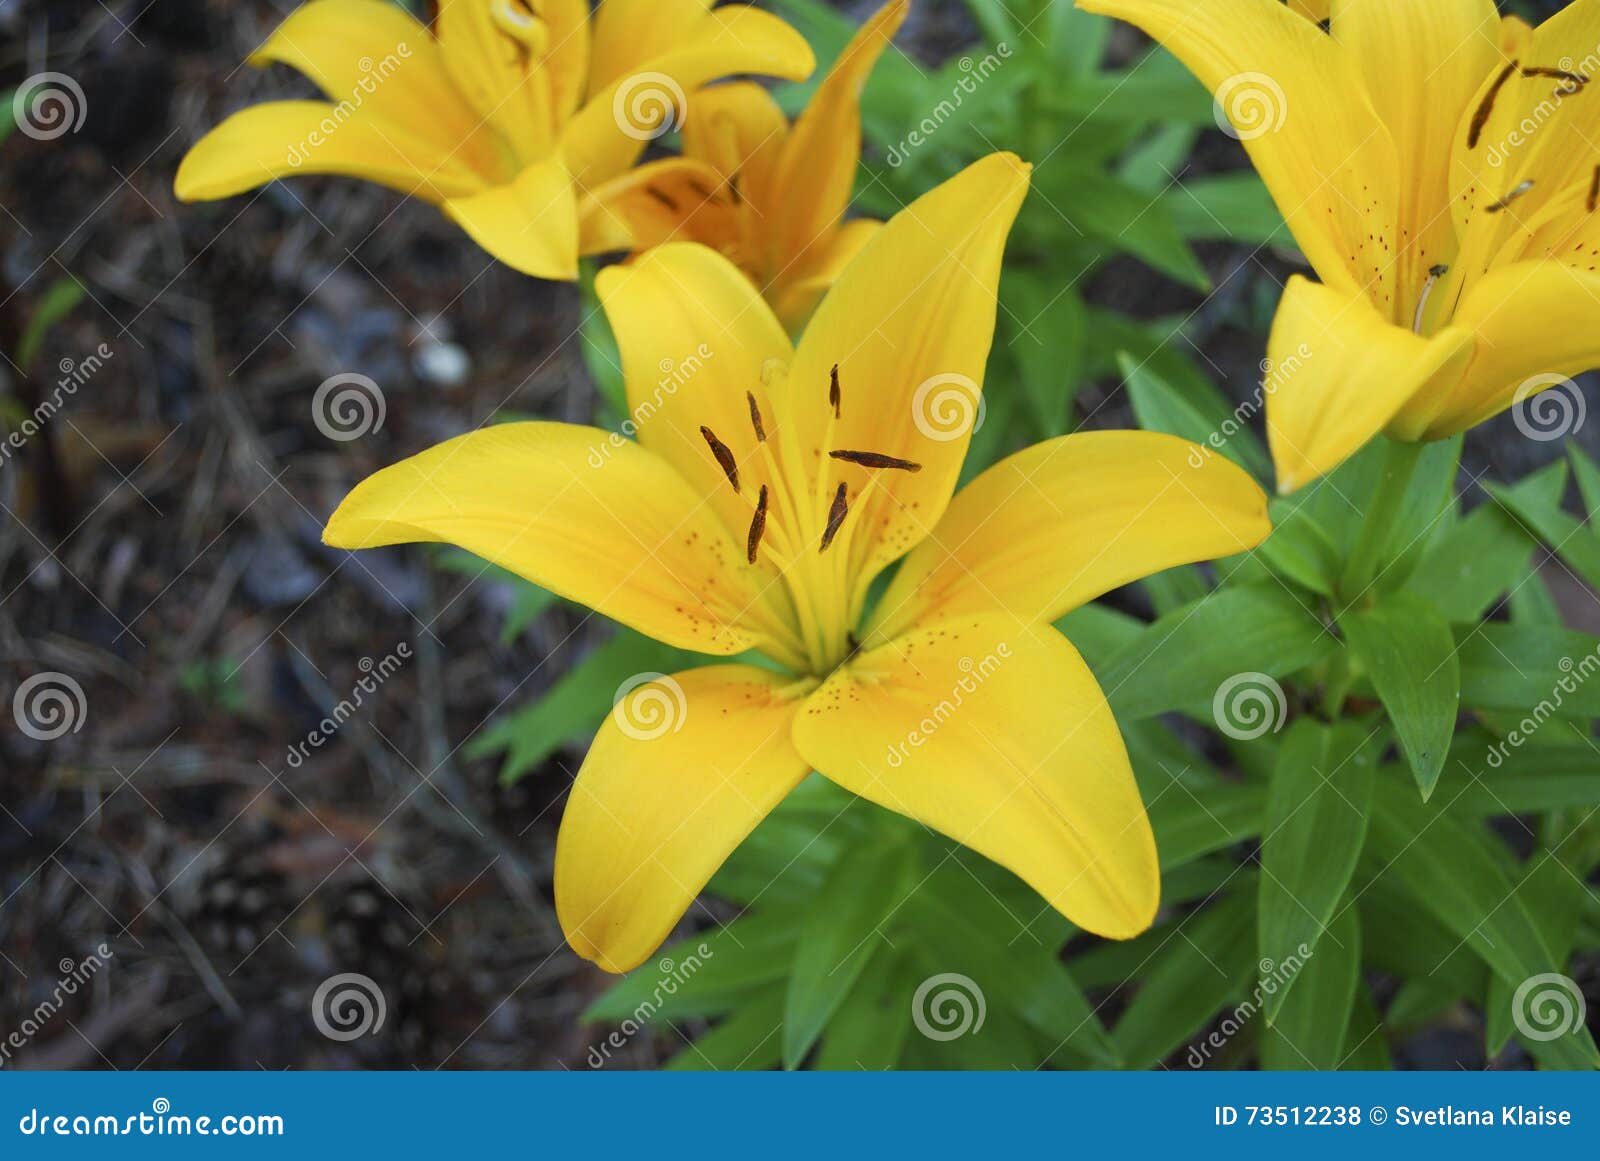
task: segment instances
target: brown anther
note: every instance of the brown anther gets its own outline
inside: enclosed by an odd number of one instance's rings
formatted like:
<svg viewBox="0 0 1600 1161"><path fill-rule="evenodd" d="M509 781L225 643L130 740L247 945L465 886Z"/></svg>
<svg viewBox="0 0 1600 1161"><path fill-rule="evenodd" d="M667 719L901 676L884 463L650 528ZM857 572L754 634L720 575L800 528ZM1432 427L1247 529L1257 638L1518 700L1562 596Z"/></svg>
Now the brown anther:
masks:
<svg viewBox="0 0 1600 1161"><path fill-rule="evenodd" d="M681 212L678 202L664 191L653 185L645 186L646 194L664 206L673 213Z"/></svg>
<svg viewBox="0 0 1600 1161"><path fill-rule="evenodd" d="M752 426L758 442L766 442L766 436L758 405L753 393L747 391L747 398Z"/></svg>
<svg viewBox="0 0 1600 1161"><path fill-rule="evenodd" d="M1587 211L1593 213L1600 204L1600 166L1596 166L1592 174L1590 187L1587 199Z"/></svg>
<svg viewBox="0 0 1600 1161"><path fill-rule="evenodd" d="M704 202L713 200L716 195L716 191L709 187L697 177L689 177L684 181L691 191Z"/></svg>
<svg viewBox="0 0 1600 1161"><path fill-rule="evenodd" d="M1497 202L1487 207L1485 212L1494 213L1502 212L1518 199L1531 191L1535 184L1533 180L1525 180L1510 192Z"/></svg>
<svg viewBox="0 0 1600 1161"><path fill-rule="evenodd" d="M747 537L747 562L754 565L766 525L768 494L768 488L764 483L760 489L758 500Z"/></svg>
<svg viewBox="0 0 1600 1161"><path fill-rule="evenodd" d="M699 430L707 443L714 457L736 492L740 490L737 462L731 450L717 438L715 434L707 427L702 425Z"/></svg>
<svg viewBox="0 0 1600 1161"><path fill-rule="evenodd" d="M1570 96L1580 92L1589 81L1588 77L1557 68L1541 67L1529 67L1521 70L1521 75L1525 78L1544 77L1557 79L1563 82L1555 94L1559 96Z"/></svg>
<svg viewBox="0 0 1600 1161"><path fill-rule="evenodd" d="M902 470L914 473L923 470L920 463L875 452L844 450L833 450L828 453L831 458L869 468Z"/></svg>
<svg viewBox="0 0 1600 1161"><path fill-rule="evenodd" d="M830 508L826 526L820 544L819 552L825 552L834 539L847 515L847 487L842 481L838 486Z"/></svg>
<svg viewBox="0 0 1600 1161"><path fill-rule="evenodd" d="M841 393L838 364L834 364L830 372L829 403L836 419L840 418L841 410Z"/></svg>
<svg viewBox="0 0 1600 1161"><path fill-rule="evenodd" d="M1469 148L1475 148L1492 113L1495 102L1502 88L1519 66L1519 62L1514 60L1502 69L1475 112L1469 130L1467 143Z"/></svg>

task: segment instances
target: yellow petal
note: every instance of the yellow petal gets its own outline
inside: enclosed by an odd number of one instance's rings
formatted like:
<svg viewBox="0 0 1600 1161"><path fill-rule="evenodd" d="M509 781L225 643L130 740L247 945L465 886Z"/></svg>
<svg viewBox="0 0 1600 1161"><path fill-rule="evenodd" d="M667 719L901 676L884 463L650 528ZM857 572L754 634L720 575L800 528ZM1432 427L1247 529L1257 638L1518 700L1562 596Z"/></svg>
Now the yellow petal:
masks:
<svg viewBox="0 0 1600 1161"><path fill-rule="evenodd" d="M557 134L550 75L539 64L552 32L513 0L440 0L434 25L442 60L454 83L481 120L495 127L522 165L545 158Z"/></svg>
<svg viewBox="0 0 1600 1161"><path fill-rule="evenodd" d="M812 246L824 244L841 219L852 194L861 151L860 99L869 75L902 24L909 8L909 0L892 0L866 21L851 39L796 122L785 145L774 187L781 192L781 202L774 208L780 212L767 258L769 267L777 272L803 257Z"/></svg>
<svg viewBox="0 0 1600 1161"><path fill-rule="evenodd" d="M848 266L882 228L883 222L859 217L843 223L821 245L812 247L801 261L781 271L765 290L765 295L779 318L792 333L799 333L821 299Z"/></svg>
<svg viewBox="0 0 1600 1161"><path fill-rule="evenodd" d="M1276 315L1268 344L1269 368L1265 384L1268 435L1281 493L1291 492L1332 470L1387 426L1413 396L1435 382L1454 382L1472 352L1472 334L1452 326L1427 339L1386 321L1361 293L1349 295L1295 276L1287 285ZM1395 431L1396 438L1416 438Z"/></svg>
<svg viewBox="0 0 1600 1161"><path fill-rule="evenodd" d="M1278 0L1078 0L1080 8L1133 22L1177 56L1217 97L1297 241L1323 282L1351 290L1366 286L1373 298L1392 308L1392 255L1397 248L1398 167L1393 141L1369 99L1359 61L1331 37Z"/></svg>
<svg viewBox="0 0 1600 1161"><path fill-rule="evenodd" d="M465 197L450 198L441 208L479 244L496 258L524 274L545 279L570 281L577 277L579 230L576 190L568 172L558 159L525 168L514 181Z"/></svg>
<svg viewBox="0 0 1600 1161"><path fill-rule="evenodd" d="M1560 387L1572 396L1579 390L1563 378L1600 366L1600 274L1548 261L1519 263L1492 271L1467 289L1451 325L1477 336L1472 358L1459 383L1451 383L1448 390L1420 396L1402 417L1417 432L1413 438L1437 439L1465 430L1509 408L1520 399L1550 387Z"/></svg>
<svg viewBox="0 0 1600 1161"><path fill-rule="evenodd" d="M691 94L682 128L684 155L697 159L716 169L725 179L737 177L742 199L754 205L758 214L768 214L774 192L772 185L778 159L789 131L787 118L764 86L751 82L740 81L717 84Z"/></svg>
<svg viewBox="0 0 1600 1161"><path fill-rule="evenodd" d="M746 393L754 394L766 425L774 422L774 406L763 384L763 371L769 360L789 361L793 353L786 335L748 279L725 259L700 245L672 244L648 251L631 265L610 267L599 274L595 285L618 342L632 419L641 443L671 463L722 518L731 535L742 536L751 524L756 483L764 475ZM742 492L735 493L700 430L707 427L733 454L743 476Z"/></svg>
<svg viewBox="0 0 1600 1161"><path fill-rule="evenodd" d="M610 46L619 42L601 29L616 26L615 11L634 6L608 0L596 23L596 74L590 85L588 100L565 128L560 145L571 170L584 186L593 187L623 171L637 159L648 141L660 136L680 118L691 92L720 77L747 74L796 80L805 78L816 65L813 53L804 38L776 16L741 3L703 13L659 39L648 39L625 25L623 34L643 53L637 64L619 70L609 58L602 67L602 38ZM698 7L698 0L673 0L661 9L675 9L681 4Z"/></svg>
<svg viewBox="0 0 1600 1161"><path fill-rule="evenodd" d="M321 101L285 101L253 106L229 117L198 142L183 158L174 183L177 196L185 202L229 197L280 178L304 174L336 175L366 179L433 202L482 190L484 180L461 160L440 156L432 143L414 136L404 128L359 112L343 117L335 106Z"/></svg>
<svg viewBox="0 0 1600 1161"><path fill-rule="evenodd" d="M948 503L980 411L981 390L996 318L996 293L1005 241L1028 187L1030 168L1010 153L996 153L977 162L900 211L868 242L821 303L802 337L787 385L791 411L787 417L800 433L800 447L880 453L921 464L920 472L882 471L864 511L853 507L845 531L852 536L852 573L868 577L913 547L939 519ZM853 498L866 486L872 470L841 463L830 479L844 482ZM841 416L834 422L827 402L831 371L836 365L841 386Z"/></svg>
<svg viewBox="0 0 1600 1161"><path fill-rule="evenodd" d="M558 834L554 878L557 913L570 945L581 955L611 972L625 972L647 959L665 939L714 872L747 835L810 771L789 738L796 704L779 691L783 678L748 666L720 665L655 678L624 692L602 726L573 785Z"/></svg>
<svg viewBox="0 0 1600 1161"><path fill-rule="evenodd" d="M686 30L697 25L715 0L602 0L593 19L593 42L590 89L595 92L638 68L647 60L680 41Z"/></svg>
<svg viewBox="0 0 1600 1161"><path fill-rule="evenodd" d="M666 461L633 443L596 429L557 423L533 422L489 427L457 437L374 474L355 488L330 519L323 539L334 548L357 549L412 542L452 543L542 586L671 645L724 656L741 652L754 642L738 620L754 599L739 549L730 543L700 498Z"/></svg>
<svg viewBox="0 0 1600 1161"><path fill-rule="evenodd" d="M1356 55L1369 91L1384 95L1377 107L1405 164L1400 179L1399 226L1408 244L1397 249L1399 299L1413 302L1433 266L1454 260L1455 228L1450 213L1440 211L1451 202L1450 157L1460 119L1486 77L1500 66L1498 16L1493 0L1428 0L1424 3L1333 0L1332 36Z"/></svg>
<svg viewBox="0 0 1600 1161"><path fill-rule="evenodd" d="M1158 907L1159 881L1155 843L1116 723L1101 691L1074 648L1055 630L990 613L919 628L880 648L861 653L808 698L795 722L795 745L818 771L858 795L922 822L1013 870L1063 915L1084 929L1110 938L1130 938L1148 927Z"/></svg>
<svg viewBox="0 0 1600 1161"><path fill-rule="evenodd" d="M286 64L311 78L333 103L348 102L348 110L359 109L403 128L410 136L430 142L440 158L451 157L493 175L502 162L496 142L481 130L480 120L452 81L433 35L398 5L380 0L312 0L291 13L249 60L259 68L274 62Z"/></svg>
<svg viewBox="0 0 1600 1161"><path fill-rule="evenodd" d="M645 251L674 240L699 242L721 251L736 251L740 237L740 208L733 201L722 174L702 161L687 157L670 157L640 165L593 189L579 204L584 253L599 253L617 250Z"/></svg>
<svg viewBox="0 0 1600 1161"><path fill-rule="evenodd" d="M558 123L564 123L580 106L587 83L591 48L590 9L588 0L541 0L538 6L539 17L549 26L549 44L543 64L550 74L552 93Z"/></svg>
<svg viewBox="0 0 1600 1161"><path fill-rule="evenodd" d="M975 613L999 604L1021 619L1049 622L1111 589L1176 565L1228 556L1255 547L1270 534L1265 495L1248 474L1229 460L1177 437L1151 432L1107 431L1069 435L1039 443L992 466L959 492L932 535L904 561L875 616L874 639L896 635L910 625Z"/></svg>

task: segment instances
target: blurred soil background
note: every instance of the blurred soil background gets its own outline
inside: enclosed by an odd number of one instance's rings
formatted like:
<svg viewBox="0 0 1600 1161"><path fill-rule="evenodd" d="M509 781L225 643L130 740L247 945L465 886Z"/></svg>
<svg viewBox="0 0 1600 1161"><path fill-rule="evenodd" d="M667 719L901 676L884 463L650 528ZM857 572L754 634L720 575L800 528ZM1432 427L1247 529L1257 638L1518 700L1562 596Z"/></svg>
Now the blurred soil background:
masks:
<svg viewBox="0 0 1600 1161"><path fill-rule="evenodd" d="M359 181L301 179L219 203L180 207L170 187L181 154L228 113L266 98L312 95L298 75L240 64L295 5L251 0L0 0L0 92L50 70L81 84L87 117L78 131L49 142L14 133L0 147L0 343L7 353L56 282L76 278L86 297L47 337L29 376L5 366L3 396L26 405L104 346L111 352L38 436L0 464L0 701L40 671L69 674L85 692L77 728L49 742L0 725L0 1040L104 943L112 961L3 1066L64 1068L584 1067L598 1031L577 1020L608 979L564 949L549 900L555 824L581 753L566 752L510 789L498 785L498 758L467 753L485 725L546 687L606 634L604 624L557 605L508 642L501 632L515 592L496 576L439 569L435 555L414 548L349 556L320 545L321 523L348 489L369 472L507 411L586 423L595 399L574 336L580 309L575 288L531 281L493 262L427 206ZM1093 300L1143 316L1195 309L1201 349L1239 400L1253 390L1263 337L1230 328L1228 302L1275 294L1292 265L1246 248L1210 245L1201 251L1220 292L1211 304L1130 261L1113 262L1092 284ZM311 995L325 979L354 971L378 981L388 1002L382 1032L347 1043L321 1035L310 1018ZM312 396L325 379L354 371L382 385L383 426L355 441L333 441L315 424ZM1501 420L1471 437L1463 478L1515 479L1562 449L1516 437ZM920 0L900 44L915 60L938 61L977 39L960 0ZM400 667L326 745L305 745L331 708L395 656ZM611 1052L610 1067L650 1067L683 1046L677 1032L660 1027ZM1119 385L1107 381L1082 396L1097 428L1132 424ZM1410 1046L1399 1058L1414 1065L1482 1050L1465 1029L1460 1044ZM1239 146L1214 133L1193 162L1201 170L1241 165ZM1138 37L1122 29L1117 51L1140 52ZM840 4L859 19L877 4Z"/></svg>

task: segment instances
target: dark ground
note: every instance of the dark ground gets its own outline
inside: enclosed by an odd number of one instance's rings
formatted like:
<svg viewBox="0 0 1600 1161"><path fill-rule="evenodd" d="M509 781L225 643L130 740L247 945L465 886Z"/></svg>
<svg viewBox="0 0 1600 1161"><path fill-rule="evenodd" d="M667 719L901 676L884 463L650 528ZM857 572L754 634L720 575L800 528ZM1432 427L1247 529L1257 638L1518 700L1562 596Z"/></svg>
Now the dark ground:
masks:
<svg viewBox="0 0 1600 1161"><path fill-rule="evenodd" d="M51 284L71 274L89 296L46 340L31 385L12 376L11 397L24 400L105 343L112 354L48 427L0 471L0 696L41 671L68 674L85 693L76 731L44 743L5 726L0 742L0 1039L104 942L113 961L3 1067L582 1067L590 1037L575 1017L607 980L564 949L548 900L553 837L576 754L502 790L495 760L466 760L460 747L497 714L543 689L605 630L557 608L508 646L499 641L509 588L436 568L414 549L346 558L319 545L320 524L349 487L373 470L507 410L585 422L593 399L572 335L578 308L573 289L530 281L492 262L427 207L357 181L298 181L218 204L178 206L170 182L182 152L227 112L268 96L308 91L293 75L238 67L293 3L181 0L0 0L0 90L47 69L81 82L88 116L79 133L47 143L14 134L0 149L0 346L7 346ZM307 1016L316 985L343 971L372 976L390 1002L382 1033L345 1044L320 1035ZM312 393L327 377L357 369L382 384L388 409L383 428L353 442L330 441L313 422ZM412 654L336 737L291 765L290 752L367 671L404 645ZM1494 424L1473 439L1472 470L1510 479L1560 448L1508 437ZM925 1L915 50L935 58L963 34L959 4ZM428 335L454 343L472 362L462 386L427 381L418 364ZM1120 262L1097 280L1098 301L1149 304L1150 275ZM614 1055L613 1066L648 1066L680 1046L665 1029ZM1218 332L1220 364L1253 369L1260 340ZM1127 411L1111 398L1095 423L1127 424ZM1239 256L1217 247L1206 258L1225 271ZM1168 309L1195 303L1170 287Z"/></svg>

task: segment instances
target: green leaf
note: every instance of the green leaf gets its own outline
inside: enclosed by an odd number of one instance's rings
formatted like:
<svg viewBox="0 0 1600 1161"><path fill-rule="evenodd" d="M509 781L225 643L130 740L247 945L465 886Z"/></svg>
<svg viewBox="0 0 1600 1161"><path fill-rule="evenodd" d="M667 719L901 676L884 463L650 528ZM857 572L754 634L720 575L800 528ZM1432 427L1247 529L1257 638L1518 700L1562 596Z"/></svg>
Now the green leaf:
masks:
<svg viewBox="0 0 1600 1161"><path fill-rule="evenodd" d="M1482 505L1431 542L1404 588L1429 602L1451 623L1474 623L1526 574L1533 548L1529 536L1520 525L1495 504Z"/></svg>
<svg viewBox="0 0 1600 1161"><path fill-rule="evenodd" d="M615 636L585 657L540 698L497 720L465 749L468 757L475 759L506 752L500 775L501 783L509 785L534 769L562 745L590 738L610 711L619 687L631 677L645 673L669 673L683 668L690 655L620 626Z"/></svg>
<svg viewBox="0 0 1600 1161"><path fill-rule="evenodd" d="M906 909L919 943L926 948L928 961L941 972L955 972L971 978L991 1006L1003 1006L1044 1034L1052 1044L1066 1044L1103 1064L1116 1063L1115 1052L1101 1022L1074 979L1058 958L1058 945L1024 929L1008 939L997 938L994 931L973 921L982 911L969 902L957 903L977 891L966 870L956 867L939 870L909 899ZM1035 917L1030 913L1021 917L1024 922Z"/></svg>
<svg viewBox="0 0 1600 1161"><path fill-rule="evenodd" d="M1462 791L1450 801L1451 811L1471 817L1539 813L1565 807L1588 807L1600 801L1600 758L1590 743L1573 744L1567 739L1539 739L1538 745L1513 745L1507 740L1495 739L1479 731L1463 732L1452 748L1452 761L1470 776Z"/></svg>
<svg viewBox="0 0 1600 1161"><path fill-rule="evenodd" d="M1202 1028L1221 1007L1243 994L1256 968L1252 932L1255 908L1249 892L1237 892L1218 903L1183 918L1176 931L1171 931L1145 970L1139 990L1111 1033L1128 1069L1153 1068Z"/></svg>
<svg viewBox="0 0 1600 1161"><path fill-rule="evenodd" d="M1001 282L1002 324L1012 334L1007 349L1016 362L1020 390L1043 437L1054 437L1068 431L1073 402L1084 381L1084 341L1087 317L1082 299L1071 286L1057 285L1045 275L1028 267L1007 264Z"/></svg>
<svg viewBox="0 0 1600 1161"><path fill-rule="evenodd" d="M1378 731L1353 720L1330 726L1303 718L1290 729L1281 746L1267 804L1261 855L1258 950L1263 959L1279 964L1322 953L1321 939L1336 921L1336 908L1344 896L1364 844L1375 778ZM1266 1021L1273 1022L1297 984L1295 976L1265 998ZM1338 1028L1343 1031L1345 1014L1340 1013Z"/></svg>
<svg viewBox="0 0 1600 1161"><path fill-rule="evenodd" d="M1586 890L1584 883L1551 850L1536 851L1525 868L1517 870L1517 895L1544 938L1557 965L1564 965L1573 949ZM1484 1003L1486 1022L1485 1035L1490 1057L1497 1055L1516 1031L1517 1008L1514 988L1500 976L1494 975L1489 980ZM1566 1050L1557 1049L1551 1067L1582 1067L1581 1058L1574 1058L1564 1065L1559 1062L1563 1056L1570 1057L1575 1041L1564 1036L1557 1041ZM1551 1031L1548 1020L1539 1023L1538 1005L1529 1004L1526 995L1519 1011L1525 1021L1534 1017L1534 1031ZM1544 982L1554 999L1562 985L1556 979ZM1547 1042L1525 1037L1530 1047Z"/></svg>
<svg viewBox="0 0 1600 1161"><path fill-rule="evenodd" d="M1118 354L1118 362L1137 420L1143 429L1176 435L1204 446L1195 452L1195 457L1206 456L1210 450L1222 455L1263 479L1268 469L1267 459L1254 435L1213 388L1196 392L1192 383L1186 391L1181 391L1168 382L1149 364L1123 352Z"/></svg>
<svg viewBox="0 0 1600 1161"><path fill-rule="evenodd" d="M886 938L882 928L900 908L913 887L913 848L901 842L867 842L846 850L809 906L790 978L785 1007L782 1056L785 1069L797 1068L855 985L873 952Z"/></svg>
<svg viewBox="0 0 1600 1161"><path fill-rule="evenodd" d="M1317 522L1310 510L1289 497L1277 497L1270 502L1269 509L1273 523L1272 535L1256 550L1276 573L1324 597L1333 597L1342 567L1341 553L1327 532Z"/></svg>
<svg viewBox="0 0 1600 1161"><path fill-rule="evenodd" d="M1132 720L1214 700L1224 682L1236 676L1263 673L1272 678L1286 676L1325 657L1335 644L1317 615L1279 585L1225 587L1191 605L1160 618L1107 665L1102 684L1118 717Z"/></svg>
<svg viewBox="0 0 1600 1161"><path fill-rule="evenodd" d="M86 292L82 284L69 275L52 283L42 294L18 340L18 348L14 355L15 363L25 372L31 368L49 330L70 313L82 300Z"/></svg>
<svg viewBox="0 0 1600 1161"><path fill-rule="evenodd" d="M894 1067L899 1060L912 1024L912 1001L920 980L913 968L909 956L904 950L886 946L877 947L860 979L829 1022L815 1063L819 1070L886 1070Z"/></svg>
<svg viewBox="0 0 1600 1161"><path fill-rule="evenodd" d="M1600 640L1581 632L1555 628L1494 623L1477 626L1464 632L1459 651L1462 704L1474 709L1509 711L1522 714L1540 726L1551 717L1600 717L1600 681L1590 681L1600 673Z"/></svg>
<svg viewBox="0 0 1600 1161"><path fill-rule="evenodd" d="M707 1034L692 1042L664 1065L664 1069L675 1071L698 1070L712 1071L765 1070L776 1066L779 1060L783 1002L783 991L778 988L769 988L749 1000Z"/></svg>
<svg viewBox="0 0 1600 1161"><path fill-rule="evenodd" d="M582 265L580 280L580 349L586 366L602 398L614 414L619 417L628 415L627 394L618 344L594 288L594 263L587 259Z"/></svg>
<svg viewBox="0 0 1600 1161"><path fill-rule="evenodd" d="M587 1023L619 1023L629 1020L638 1026L654 1020L671 1021L719 1015L736 1007L746 998L787 975L800 934L801 916L795 911L774 909L760 914L745 916L714 932L703 933L674 944L618 982L584 1011L581 1019Z"/></svg>
<svg viewBox="0 0 1600 1161"><path fill-rule="evenodd" d="M1179 867L1192 860L1229 847L1262 833L1266 788L1255 784L1227 784L1198 791L1187 789L1180 780L1173 780L1171 789L1158 797L1148 796L1150 821L1156 836L1158 853L1163 871Z"/></svg>
<svg viewBox="0 0 1600 1161"><path fill-rule="evenodd" d="M1460 700L1461 677L1454 639L1447 623L1430 605L1410 594L1396 594L1370 609L1343 616L1340 623L1355 657L1364 666L1395 728L1424 800L1431 796L1447 756Z"/></svg>
<svg viewBox="0 0 1600 1161"><path fill-rule="evenodd" d="M1355 907L1347 901L1332 919L1314 954L1273 993L1268 993L1266 1003L1270 1012L1277 1000L1277 1013L1261 1039L1261 1067L1276 1070L1333 1070L1343 1066L1346 1043L1361 982L1361 930Z"/></svg>
<svg viewBox="0 0 1600 1161"><path fill-rule="evenodd" d="M1387 862L1387 873L1401 883L1416 905L1434 915L1508 984L1516 987L1535 976L1560 970L1539 928L1529 916L1487 834L1423 804L1395 783L1380 782L1370 831L1373 853ZM1600 1066L1600 1054L1586 1030L1580 1029L1572 1035L1590 1066Z"/></svg>
<svg viewBox="0 0 1600 1161"><path fill-rule="evenodd" d="M1209 277L1175 226L1162 198L1146 195L1112 176L1092 170L1052 166L1035 171L1035 184L1077 230L1133 255L1170 277L1202 293L1210 289Z"/></svg>
<svg viewBox="0 0 1600 1161"><path fill-rule="evenodd" d="M1340 1066L1343 1071L1388 1071L1393 1067L1383 1029L1383 1024L1366 984L1358 981L1348 1030L1345 1037L1346 1055Z"/></svg>
<svg viewBox="0 0 1600 1161"><path fill-rule="evenodd" d="M1255 171L1247 170L1206 176L1186 181L1166 195L1166 203L1179 230L1187 238L1198 241L1229 241L1257 246L1293 243L1280 213Z"/></svg>

